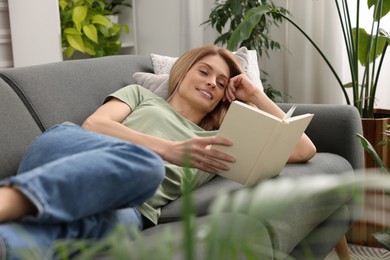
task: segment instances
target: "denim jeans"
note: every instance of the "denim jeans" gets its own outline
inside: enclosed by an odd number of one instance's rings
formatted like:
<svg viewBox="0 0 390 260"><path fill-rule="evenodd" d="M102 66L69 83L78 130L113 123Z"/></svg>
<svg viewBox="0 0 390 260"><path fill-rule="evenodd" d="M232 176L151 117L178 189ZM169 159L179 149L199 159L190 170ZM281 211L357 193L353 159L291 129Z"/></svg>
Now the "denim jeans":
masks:
<svg viewBox="0 0 390 260"><path fill-rule="evenodd" d="M61 124L53 127L34 140L21 162L17 175L1 181L0 185L11 185L23 193L37 208L37 215L24 217L21 221L13 223L5 223L0 225L0 243L3 259L7 253L10 259L17 259L16 250L35 247L48 249L54 240L79 238L98 239L108 234L117 224L132 225L142 229L142 220L141 215L135 206L140 205L152 196L163 179L165 172L161 158L151 151L140 146L108 136L88 131L76 125L68 124Z"/></svg>

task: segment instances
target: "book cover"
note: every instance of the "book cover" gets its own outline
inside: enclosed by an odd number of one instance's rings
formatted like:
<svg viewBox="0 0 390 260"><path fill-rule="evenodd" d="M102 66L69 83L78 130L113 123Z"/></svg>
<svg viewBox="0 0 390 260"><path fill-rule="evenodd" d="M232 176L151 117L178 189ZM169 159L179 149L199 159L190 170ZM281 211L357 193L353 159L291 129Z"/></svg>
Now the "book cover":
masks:
<svg viewBox="0 0 390 260"><path fill-rule="evenodd" d="M230 170L221 172L220 175L246 185L252 185L262 180L278 175L285 165L291 153L313 117L313 114L305 114L292 117L291 115L295 108L295 106L286 113L286 117L282 119L249 105L239 101L233 101L216 135L229 139L234 145L230 147L220 146L214 146L213 149L219 150L232 155L236 158L236 163L228 163Z"/></svg>

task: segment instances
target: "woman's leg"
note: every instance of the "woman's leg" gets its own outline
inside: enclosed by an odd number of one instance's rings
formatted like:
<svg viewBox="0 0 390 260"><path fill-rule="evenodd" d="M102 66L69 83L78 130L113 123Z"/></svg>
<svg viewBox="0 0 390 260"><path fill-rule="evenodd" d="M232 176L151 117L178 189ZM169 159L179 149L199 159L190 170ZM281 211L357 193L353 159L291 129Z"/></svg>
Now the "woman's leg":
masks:
<svg viewBox="0 0 390 260"><path fill-rule="evenodd" d="M0 225L0 251L3 257L0 258L5 260L7 255L11 259L24 259L18 255L21 252L26 252L30 257L33 251L40 253L40 258L37 255L35 259L52 259L53 242L59 239L99 239L109 234L117 224L135 228L142 229L142 220L140 212L132 207L114 211L109 211L91 216L75 221L67 223L61 223L47 224L19 222L20 223L8 223ZM129 232L133 230L129 228ZM41 257L45 255L47 257Z"/></svg>
<svg viewBox="0 0 390 260"><path fill-rule="evenodd" d="M15 187L31 201L37 210L37 216L33 217L29 216L25 219L48 223L65 222L71 222L87 216L96 214L107 210L133 206L141 204L153 195L164 176L163 164L159 156L144 148L118 139L84 130L80 126L70 125L60 125L49 130L34 141L20 165L19 175L11 177L0 184Z"/></svg>
<svg viewBox="0 0 390 260"><path fill-rule="evenodd" d="M18 220L27 215L36 215L36 208L21 192L16 189L9 187L2 187L0 190L0 223Z"/></svg>

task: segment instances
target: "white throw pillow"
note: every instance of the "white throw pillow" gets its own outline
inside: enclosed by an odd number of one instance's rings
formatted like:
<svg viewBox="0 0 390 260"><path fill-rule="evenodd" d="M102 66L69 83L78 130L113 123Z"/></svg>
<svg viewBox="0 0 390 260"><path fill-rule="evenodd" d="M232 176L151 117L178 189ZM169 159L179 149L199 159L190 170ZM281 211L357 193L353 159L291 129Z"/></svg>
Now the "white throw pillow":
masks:
<svg viewBox="0 0 390 260"><path fill-rule="evenodd" d="M248 77L263 91L263 86L260 77L260 72L258 63L257 58L257 54L255 50L249 50L245 47L241 47L235 52L233 52L236 57L240 63ZM172 67L175 62L179 58L175 57L165 56L157 54L152 53L150 56L155 74L159 75L162 74L169 74Z"/></svg>

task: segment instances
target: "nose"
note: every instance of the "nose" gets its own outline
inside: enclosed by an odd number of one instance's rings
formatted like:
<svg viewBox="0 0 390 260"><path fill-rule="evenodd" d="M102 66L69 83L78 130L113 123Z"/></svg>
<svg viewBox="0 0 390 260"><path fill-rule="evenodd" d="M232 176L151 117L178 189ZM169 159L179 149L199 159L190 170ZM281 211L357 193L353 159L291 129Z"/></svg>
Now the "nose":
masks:
<svg viewBox="0 0 390 260"><path fill-rule="evenodd" d="M217 84L216 81L216 79L209 79L207 83L207 86L210 87L215 88Z"/></svg>

